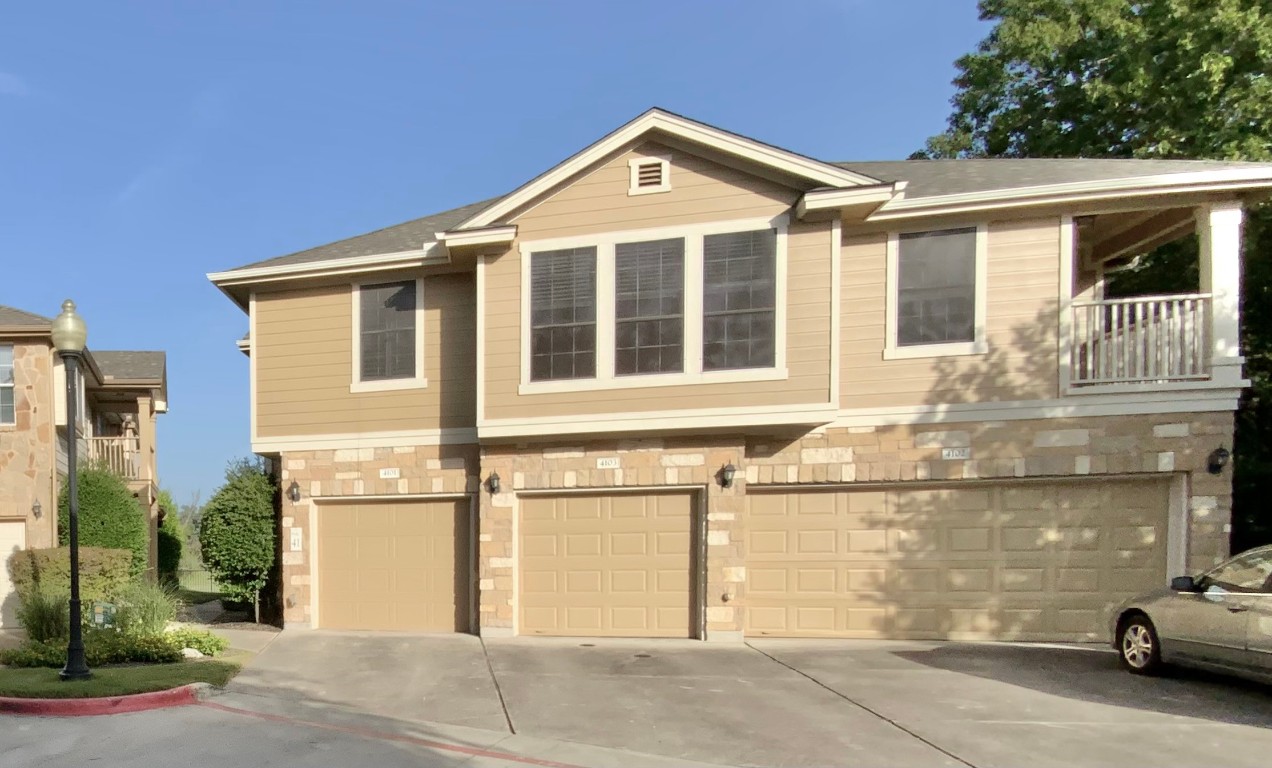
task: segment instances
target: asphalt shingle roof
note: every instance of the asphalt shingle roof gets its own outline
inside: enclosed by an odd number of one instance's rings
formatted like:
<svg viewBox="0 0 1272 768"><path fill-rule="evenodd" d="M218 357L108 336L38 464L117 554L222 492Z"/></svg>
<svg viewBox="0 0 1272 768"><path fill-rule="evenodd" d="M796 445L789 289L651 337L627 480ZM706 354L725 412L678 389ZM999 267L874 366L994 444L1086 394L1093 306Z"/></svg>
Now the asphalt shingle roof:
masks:
<svg viewBox="0 0 1272 768"><path fill-rule="evenodd" d="M0 305L0 326L31 326L36 327L51 325L52 319L41 316L12 307Z"/></svg>
<svg viewBox="0 0 1272 768"><path fill-rule="evenodd" d="M1250 168L1268 168L1269 164L1220 161L1127 159L958 159L954 160L920 160L835 162L830 164L884 182L907 181L905 196L908 200L939 196L1088 181L1108 180L1210 170ZM305 264L339 259L418 250L435 241L435 233L453 228L500 200L501 196L444 211L347 239L289 254L247 264L233 270Z"/></svg>
<svg viewBox="0 0 1272 768"><path fill-rule="evenodd" d="M90 353L104 377L122 380L161 380L165 377L166 355L164 351L94 350Z"/></svg>
<svg viewBox="0 0 1272 768"><path fill-rule="evenodd" d="M422 249L424 245L437 241L434 233L452 228L499 200L502 196L466 205L328 244L248 264L235 269L243 269L290 265L399 252Z"/></svg>
<svg viewBox="0 0 1272 768"><path fill-rule="evenodd" d="M1250 168L1269 168L1268 164L1221 161L1131 159L1003 159L966 159L836 162L832 165L889 182L906 181L905 198L909 199L1066 183L1108 180L1210 170Z"/></svg>

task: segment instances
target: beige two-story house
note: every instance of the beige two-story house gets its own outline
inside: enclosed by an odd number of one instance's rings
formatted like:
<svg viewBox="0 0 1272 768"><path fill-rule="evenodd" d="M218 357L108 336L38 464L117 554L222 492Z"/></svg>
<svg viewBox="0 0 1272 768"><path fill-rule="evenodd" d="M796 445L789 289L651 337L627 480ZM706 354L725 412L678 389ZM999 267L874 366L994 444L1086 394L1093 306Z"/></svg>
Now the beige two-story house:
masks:
<svg viewBox="0 0 1272 768"><path fill-rule="evenodd" d="M662 636L733 640L747 636L1072 639L1100 637L1109 605L1227 554L1233 414L1243 381L1238 310L1243 206L1272 186L1272 164L1058 159L824 163L655 108L506 195L208 277L248 315L252 447L279 467L285 620L289 626L475 632L485 635ZM1200 284L1184 295L1106 298L1104 276L1163 242L1200 238Z"/></svg>
<svg viewBox="0 0 1272 768"><path fill-rule="evenodd" d="M12 628L18 598L11 583L8 561L15 550L57 546L58 497L67 475L70 444L76 445L78 461L103 464L124 478L150 521L150 568L154 570L157 560L158 485L155 419L168 408L165 353L158 351L112 351L86 350L79 370L79 396L77 424L67 424L65 369L52 344L51 319L15 308L0 305L0 628Z"/></svg>

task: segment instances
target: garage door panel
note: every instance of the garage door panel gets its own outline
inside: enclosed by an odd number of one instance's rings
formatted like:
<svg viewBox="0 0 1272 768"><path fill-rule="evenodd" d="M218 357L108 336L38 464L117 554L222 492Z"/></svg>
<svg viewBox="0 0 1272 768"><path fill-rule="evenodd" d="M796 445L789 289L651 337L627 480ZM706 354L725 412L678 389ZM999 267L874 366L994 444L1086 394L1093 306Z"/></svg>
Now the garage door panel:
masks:
<svg viewBox="0 0 1272 768"><path fill-rule="evenodd" d="M465 631L468 626L468 545L467 501L333 504L318 507L318 625L338 629L422 631Z"/></svg>
<svg viewBox="0 0 1272 768"><path fill-rule="evenodd" d="M924 488L916 490L767 492L754 490L748 495L747 633L781 636L1050 639L1089 639L1103 636L1103 613L1109 605L1164 582L1167 485L1159 480L1116 480L1072 485L1056 483L987 483L974 489ZM886 509L870 520L854 512L859 497L877 508L881 498ZM800 516L805 509L834 510L835 516ZM839 542L833 551L816 552L816 542Z"/></svg>
<svg viewBox="0 0 1272 768"><path fill-rule="evenodd" d="M693 497L688 494L637 494L589 495L582 494L556 497L528 497L521 500L520 562L521 582L520 630L527 634L577 636L689 636Z"/></svg>

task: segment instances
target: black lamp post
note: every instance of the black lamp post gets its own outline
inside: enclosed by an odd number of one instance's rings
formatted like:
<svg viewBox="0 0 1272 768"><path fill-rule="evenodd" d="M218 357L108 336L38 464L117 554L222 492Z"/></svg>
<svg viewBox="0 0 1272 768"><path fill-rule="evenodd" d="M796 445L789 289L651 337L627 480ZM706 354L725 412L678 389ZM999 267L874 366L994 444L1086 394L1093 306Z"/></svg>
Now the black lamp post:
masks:
<svg viewBox="0 0 1272 768"><path fill-rule="evenodd" d="M82 616L79 571L77 459L78 443L76 431L78 427L78 367L86 342L87 330L84 321L75 311L75 303L68 299L62 303L62 311L52 323L52 341L65 367L67 432L70 574L70 638L68 644L66 665L59 675L62 680L84 680L92 676L86 662L82 633Z"/></svg>

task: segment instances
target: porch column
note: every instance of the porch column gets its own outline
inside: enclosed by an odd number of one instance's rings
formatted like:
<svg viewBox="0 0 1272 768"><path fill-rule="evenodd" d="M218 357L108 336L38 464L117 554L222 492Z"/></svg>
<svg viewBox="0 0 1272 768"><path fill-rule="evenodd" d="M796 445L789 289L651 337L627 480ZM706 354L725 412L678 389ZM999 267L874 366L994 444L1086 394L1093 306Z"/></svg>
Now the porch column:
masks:
<svg viewBox="0 0 1272 768"><path fill-rule="evenodd" d="M1211 353L1212 381L1216 384L1235 387L1243 387L1242 368L1243 359L1240 350L1241 240L1243 209L1241 201L1225 201L1199 207L1196 212L1200 251L1200 291L1212 294L1211 329Z"/></svg>
<svg viewBox="0 0 1272 768"><path fill-rule="evenodd" d="M148 563L151 575L157 575L158 544L158 506L154 499L157 488L157 477L155 471L155 443L156 433L155 414L152 397L140 395L137 399L138 422L137 427L139 460L138 479L145 483L144 492L138 497L142 502L145 510L149 532L149 552Z"/></svg>

